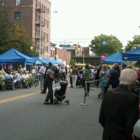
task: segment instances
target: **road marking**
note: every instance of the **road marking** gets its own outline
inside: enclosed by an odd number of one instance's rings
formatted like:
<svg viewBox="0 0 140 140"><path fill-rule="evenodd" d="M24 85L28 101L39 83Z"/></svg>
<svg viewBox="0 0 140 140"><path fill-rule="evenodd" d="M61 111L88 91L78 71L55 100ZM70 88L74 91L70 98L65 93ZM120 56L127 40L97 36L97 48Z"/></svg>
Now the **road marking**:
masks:
<svg viewBox="0 0 140 140"><path fill-rule="evenodd" d="M37 94L41 93L39 92L41 91L37 91L35 92L31 92L27 94L23 94L21 95L8 98L0 100L0 103L3 103L15 100L23 98Z"/></svg>
<svg viewBox="0 0 140 140"><path fill-rule="evenodd" d="M23 98L37 94L41 93L39 92L41 91L37 91L35 92L31 92L27 94L23 94L21 95L8 98L0 100L0 104L3 103L15 100ZM69 83L68 88L70 85ZM55 89L54 87L53 89Z"/></svg>

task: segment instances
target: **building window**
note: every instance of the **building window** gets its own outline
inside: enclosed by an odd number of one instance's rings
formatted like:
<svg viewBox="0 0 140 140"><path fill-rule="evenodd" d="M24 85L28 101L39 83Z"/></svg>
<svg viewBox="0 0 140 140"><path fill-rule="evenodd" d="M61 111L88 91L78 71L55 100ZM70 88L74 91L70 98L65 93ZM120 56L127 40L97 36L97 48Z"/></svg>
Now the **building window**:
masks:
<svg viewBox="0 0 140 140"><path fill-rule="evenodd" d="M43 11L45 14L45 7L44 5Z"/></svg>
<svg viewBox="0 0 140 140"><path fill-rule="evenodd" d="M46 20L44 18L44 26L46 26Z"/></svg>
<svg viewBox="0 0 140 140"><path fill-rule="evenodd" d="M47 21L47 28L49 28L49 21Z"/></svg>
<svg viewBox="0 0 140 140"><path fill-rule="evenodd" d="M21 0L15 0L15 4L16 6L20 6L21 4Z"/></svg>
<svg viewBox="0 0 140 140"><path fill-rule="evenodd" d="M36 0L36 7L37 9L38 1L38 0Z"/></svg>
<svg viewBox="0 0 140 140"><path fill-rule="evenodd" d="M48 7L48 9L48 15L50 12Z"/></svg>
<svg viewBox="0 0 140 140"><path fill-rule="evenodd" d="M47 39L46 37L47 41L48 43L49 37L47 33L47 35Z"/></svg>
<svg viewBox="0 0 140 140"><path fill-rule="evenodd" d="M20 12L15 12L15 20L21 20L21 17Z"/></svg>
<svg viewBox="0 0 140 140"><path fill-rule="evenodd" d="M53 57L53 50L51 50L51 57Z"/></svg>
<svg viewBox="0 0 140 140"><path fill-rule="evenodd" d="M42 3L42 12L44 12L44 7Z"/></svg>
<svg viewBox="0 0 140 140"><path fill-rule="evenodd" d="M3 6L5 5L5 0L0 0L0 5Z"/></svg>

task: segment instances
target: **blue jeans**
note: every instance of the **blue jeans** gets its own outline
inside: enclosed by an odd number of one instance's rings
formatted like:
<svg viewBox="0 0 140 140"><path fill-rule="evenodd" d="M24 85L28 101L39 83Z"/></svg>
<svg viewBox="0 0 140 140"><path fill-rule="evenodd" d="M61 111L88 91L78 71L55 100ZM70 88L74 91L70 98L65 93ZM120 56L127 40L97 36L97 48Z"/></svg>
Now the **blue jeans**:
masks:
<svg viewBox="0 0 140 140"><path fill-rule="evenodd" d="M85 83L85 80L83 80L83 86L86 93L86 91L89 92L90 91L90 87L89 89L90 84L89 83Z"/></svg>
<svg viewBox="0 0 140 140"><path fill-rule="evenodd" d="M48 89L48 93L45 100L47 103L50 99L50 103L53 103L53 86L52 88L53 83L51 81L47 81L46 84L46 85Z"/></svg>
<svg viewBox="0 0 140 140"><path fill-rule="evenodd" d="M61 73L61 80L65 80L66 75L64 74L66 73Z"/></svg>
<svg viewBox="0 0 140 140"><path fill-rule="evenodd" d="M101 97L105 96L104 95L104 87L101 87L101 91L98 95Z"/></svg>

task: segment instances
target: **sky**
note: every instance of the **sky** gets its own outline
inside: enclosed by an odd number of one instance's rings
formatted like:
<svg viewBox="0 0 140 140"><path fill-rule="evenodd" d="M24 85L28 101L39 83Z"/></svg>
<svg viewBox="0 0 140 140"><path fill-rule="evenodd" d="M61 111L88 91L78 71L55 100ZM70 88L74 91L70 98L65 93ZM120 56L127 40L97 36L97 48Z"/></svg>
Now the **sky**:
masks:
<svg viewBox="0 0 140 140"><path fill-rule="evenodd" d="M62 43L70 44L70 43L74 44L78 43L85 46L88 46L93 38L101 34L112 35L116 36L123 44L124 47L126 45L128 40L132 40L133 36L136 35L140 35L140 0L48 0L52 2L51 11L51 41L55 43L64 44ZM57 13L53 12L55 11L59 12Z"/></svg>

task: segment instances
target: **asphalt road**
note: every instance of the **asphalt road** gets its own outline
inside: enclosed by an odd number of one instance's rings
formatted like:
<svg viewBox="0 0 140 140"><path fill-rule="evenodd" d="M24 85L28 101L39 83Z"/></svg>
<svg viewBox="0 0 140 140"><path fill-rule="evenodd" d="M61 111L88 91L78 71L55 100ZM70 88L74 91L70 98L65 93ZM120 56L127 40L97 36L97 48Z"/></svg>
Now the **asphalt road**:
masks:
<svg viewBox="0 0 140 140"><path fill-rule="evenodd" d="M102 99L98 99L97 95L101 88L95 88L95 90L91 90L89 97L88 96L86 102L89 106L81 106L81 103L83 103L83 99L84 92L82 88L73 88L67 87L67 95L66 99L68 99L71 104L67 105L65 103L54 105L44 105L43 103L47 94L40 94L39 90L39 86L36 88L33 87L29 89L19 89L8 91L4 91L0 92L0 140L101 140L102 134L102 128L98 121L99 111Z"/></svg>

